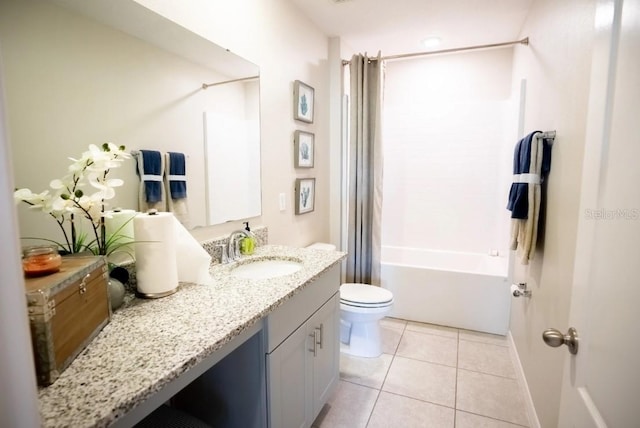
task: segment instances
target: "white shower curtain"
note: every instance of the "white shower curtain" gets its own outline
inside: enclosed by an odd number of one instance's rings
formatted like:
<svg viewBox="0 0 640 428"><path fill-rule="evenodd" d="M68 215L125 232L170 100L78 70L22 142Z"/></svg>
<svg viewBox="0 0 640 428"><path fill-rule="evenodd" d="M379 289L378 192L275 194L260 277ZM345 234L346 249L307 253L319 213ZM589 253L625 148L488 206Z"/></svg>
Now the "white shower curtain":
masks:
<svg viewBox="0 0 640 428"><path fill-rule="evenodd" d="M384 65L379 53L376 58L370 58L365 55L353 55L350 64L350 97L351 103L350 116L349 163L348 233L346 280L352 282L380 285L381 226L382 202L382 134L381 129Z"/></svg>

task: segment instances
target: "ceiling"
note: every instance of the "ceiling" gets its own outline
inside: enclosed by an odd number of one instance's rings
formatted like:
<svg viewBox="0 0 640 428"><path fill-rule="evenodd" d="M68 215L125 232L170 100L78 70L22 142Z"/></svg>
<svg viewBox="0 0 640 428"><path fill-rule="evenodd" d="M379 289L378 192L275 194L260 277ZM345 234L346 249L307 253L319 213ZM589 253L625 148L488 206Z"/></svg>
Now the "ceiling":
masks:
<svg viewBox="0 0 640 428"><path fill-rule="evenodd" d="M443 43L435 49L444 49L516 40L533 0L290 0L324 32L331 37L339 37L356 52L374 54L381 50L383 55L389 55L418 52L427 50L420 42L430 36L439 36Z"/></svg>

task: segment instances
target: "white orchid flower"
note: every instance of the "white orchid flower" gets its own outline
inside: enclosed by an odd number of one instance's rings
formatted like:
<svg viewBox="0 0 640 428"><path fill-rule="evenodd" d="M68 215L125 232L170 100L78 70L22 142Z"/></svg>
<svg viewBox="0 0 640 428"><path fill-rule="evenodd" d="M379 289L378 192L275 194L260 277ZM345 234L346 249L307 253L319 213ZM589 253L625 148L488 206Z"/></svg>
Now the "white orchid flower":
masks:
<svg viewBox="0 0 640 428"><path fill-rule="evenodd" d="M76 204L81 207L84 211L84 216L92 222L96 226L100 224L102 216L102 212L104 208L103 200L101 192L97 192L92 195L84 195L76 201Z"/></svg>
<svg viewBox="0 0 640 428"><path fill-rule="evenodd" d="M64 233L66 245L58 244L70 252L84 248L81 241L76 240L75 231L82 216L92 222L94 241L95 245L92 249L102 255L109 255L109 249L104 233L104 222L106 201L115 197L115 188L123 185L124 181L120 179L107 179L110 169L121 166L124 160L132 157L126 152L124 146L118 146L110 142L99 146L92 143L79 159L69 158L72 162L68 169L68 174L61 179L55 179L49 182L53 195L47 190L38 194L34 193L29 189L19 189L14 192L14 200L27 202L32 208L39 209L55 218L58 222ZM89 195L85 195L83 189L87 183L99 191ZM69 236L65 230L65 225L69 225L72 231ZM71 235L73 240L68 240Z"/></svg>
<svg viewBox="0 0 640 428"><path fill-rule="evenodd" d="M64 213L71 212L71 213L75 212L75 207L73 199L64 199L59 197L52 200L51 206L52 212L60 213L61 216Z"/></svg>
<svg viewBox="0 0 640 428"><path fill-rule="evenodd" d="M90 173L87 178L90 184L94 187L98 189L100 194L102 195L102 199L106 200L111 199L115 196L115 192L114 187L119 187L123 185L124 181L120 179L107 179L102 175L94 173Z"/></svg>
<svg viewBox="0 0 640 428"><path fill-rule="evenodd" d="M55 179L50 182L50 187L55 190L63 190L68 188L69 184L69 183L60 179ZM67 177L64 178L67 179Z"/></svg>
<svg viewBox="0 0 640 428"><path fill-rule="evenodd" d="M33 193L30 189L26 188L21 188L23 189L19 189L14 192L14 199L16 203L23 202L30 202L30 201L33 197Z"/></svg>
<svg viewBox="0 0 640 428"><path fill-rule="evenodd" d="M109 151L110 154L115 158L115 157L123 159L130 159L131 157L130 153L129 153L124 150L124 146L117 146L117 145L110 142L107 144Z"/></svg>
<svg viewBox="0 0 640 428"><path fill-rule="evenodd" d="M48 189L38 194L32 192L30 189L24 188L25 189L20 189L14 192L14 197L16 201L23 201L31 205L31 208L36 209L43 209L49 205L51 200Z"/></svg>

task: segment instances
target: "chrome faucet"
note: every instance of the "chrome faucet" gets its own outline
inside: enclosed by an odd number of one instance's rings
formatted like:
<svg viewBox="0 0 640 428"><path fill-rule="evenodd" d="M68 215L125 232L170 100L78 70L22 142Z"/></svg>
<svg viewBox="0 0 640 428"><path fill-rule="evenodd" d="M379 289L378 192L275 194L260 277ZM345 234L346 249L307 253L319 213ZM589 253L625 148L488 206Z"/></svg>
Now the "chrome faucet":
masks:
<svg viewBox="0 0 640 428"><path fill-rule="evenodd" d="M228 261L231 262L236 260L240 258L240 251L239 238L246 237L250 237L245 230L236 230L230 234L228 241L228 249L227 253L228 257Z"/></svg>

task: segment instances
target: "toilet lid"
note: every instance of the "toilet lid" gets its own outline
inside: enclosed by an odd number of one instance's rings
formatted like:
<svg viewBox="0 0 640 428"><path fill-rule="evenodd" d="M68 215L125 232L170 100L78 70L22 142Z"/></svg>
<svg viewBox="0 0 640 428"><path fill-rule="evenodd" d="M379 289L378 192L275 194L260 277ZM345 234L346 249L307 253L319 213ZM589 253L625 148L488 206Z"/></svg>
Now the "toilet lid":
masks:
<svg viewBox="0 0 640 428"><path fill-rule="evenodd" d="M324 250L336 251L336 246L332 244L317 242L306 247L306 248Z"/></svg>
<svg viewBox="0 0 640 428"><path fill-rule="evenodd" d="M340 301L348 305L363 307L374 307L383 306L386 304L390 304L393 300L393 295L390 291L380 287L365 284L347 283L340 286Z"/></svg>

